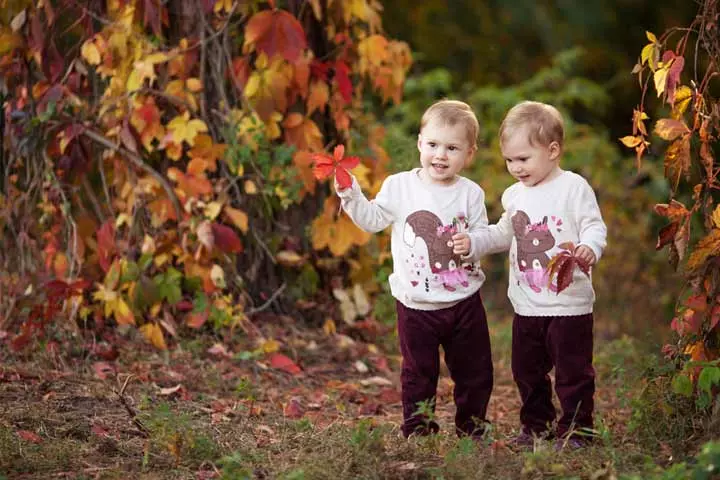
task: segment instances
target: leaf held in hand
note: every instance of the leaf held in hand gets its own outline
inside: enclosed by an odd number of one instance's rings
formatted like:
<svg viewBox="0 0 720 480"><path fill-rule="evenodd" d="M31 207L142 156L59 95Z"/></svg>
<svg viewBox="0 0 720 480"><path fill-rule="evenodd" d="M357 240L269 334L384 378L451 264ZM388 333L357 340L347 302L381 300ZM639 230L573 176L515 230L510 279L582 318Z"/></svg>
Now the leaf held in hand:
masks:
<svg viewBox="0 0 720 480"><path fill-rule="evenodd" d="M312 158L315 162L313 169L314 176L318 179L322 180L328 178L333 172L338 185L343 189L352 187L352 177L348 171L359 165L360 159L354 156L348 157L344 157L345 150L344 145L337 145L334 150L332 157L324 153L313 154Z"/></svg>

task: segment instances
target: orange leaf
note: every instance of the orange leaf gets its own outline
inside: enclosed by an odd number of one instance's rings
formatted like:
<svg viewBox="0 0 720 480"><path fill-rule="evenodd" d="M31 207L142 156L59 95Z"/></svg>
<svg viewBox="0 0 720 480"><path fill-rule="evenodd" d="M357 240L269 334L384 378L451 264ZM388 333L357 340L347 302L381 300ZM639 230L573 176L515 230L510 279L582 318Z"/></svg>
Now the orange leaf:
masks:
<svg viewBox="0 0 720 480"><path fill-rule="evenodd" d="M265 52L270 59L276 55L280 55L289 62L293 63L298 60L302 50L307 47L307 43L304 30L298 20L289 12L281 10L266 10L257 13L251 17L245 29L245 46L254 44L257 50Z"/></svg>
<svg viewBox="0 0 720 480"><path fill-rule="evenodd" d="M227 206L224 206L224 213L237 228L245 235L248 231L248 215L244 211Z"/></svg>

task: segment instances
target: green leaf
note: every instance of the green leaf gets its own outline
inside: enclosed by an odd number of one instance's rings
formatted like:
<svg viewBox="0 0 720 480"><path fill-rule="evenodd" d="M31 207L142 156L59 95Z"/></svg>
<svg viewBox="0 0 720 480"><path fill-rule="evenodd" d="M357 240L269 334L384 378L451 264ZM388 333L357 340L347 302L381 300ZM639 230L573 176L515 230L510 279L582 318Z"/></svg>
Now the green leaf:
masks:
<svg viewBox="0 0 720 480"><path fill-rule="evenodd" d="M137 280L139 276L140 272L140 268L139 268L137 263L133 262L127 262L121 276L121 283L131 282Z"/></svg>
<svg viewBox="0 0 720 480"><path fill-rule="evenodd" d="M673 391L678 394L688 397L692 396L693 387L691 381L687 375L681 373L674 377L672 383Z"/></svg>
<svg viewBox="0 0 720 480"><path fill-rule="evenodd" d="M720 383L720 368L716 367L706 367L702 369L702 370L698 379L698 387L703 391L710 393L712 389L713 385Z"/></svg>

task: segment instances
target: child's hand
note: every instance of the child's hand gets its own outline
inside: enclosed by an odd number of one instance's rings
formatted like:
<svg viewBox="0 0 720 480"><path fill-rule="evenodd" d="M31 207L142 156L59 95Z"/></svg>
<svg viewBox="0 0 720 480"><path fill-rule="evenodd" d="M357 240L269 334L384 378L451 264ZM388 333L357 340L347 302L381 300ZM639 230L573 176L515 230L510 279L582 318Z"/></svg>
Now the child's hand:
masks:
<svg viewBox="0 0 720 480"><path fill-rule="evenodd" d="M471 243L470 236L466 233L457 233L452 236L453 249L453 253L464 256L468 255L470 253Z"/></svg>
<svg viewBox="0 0 720 480"><path fill-rule="evenodd" d="M585 262L588 266L592 266L596 261L596 257L593 251L588 247L584 245L580 245L575 249L574 256L579 259Z"/></svg>

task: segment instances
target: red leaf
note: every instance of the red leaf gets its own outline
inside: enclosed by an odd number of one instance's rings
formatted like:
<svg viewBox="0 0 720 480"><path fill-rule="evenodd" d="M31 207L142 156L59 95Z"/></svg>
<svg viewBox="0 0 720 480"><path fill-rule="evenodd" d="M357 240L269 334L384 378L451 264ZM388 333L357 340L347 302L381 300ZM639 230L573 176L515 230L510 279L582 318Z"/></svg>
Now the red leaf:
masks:
<svg viewBox="0 0 720 480"><path fill-rule="evenodd" d="M286 417L296 419L303 418L305 411L301 403L300 399L296 397L292 397L289 401L284 407L283 412Z"/></svg>
<svg viewBox="0 0 720 480"><path fill-rule="evenodd" d="M572 282L573 275L573 271L575 267L575 261L574 257L568 256L559 260L557 272L557 294L558 294L568 287Z"/></svg>
<svg viewBox="0 0 720 480"><path fill-rule="evenodd" d="M315 165L313 167L313 173L316 179L323 180L329 177L332 173L334 169L334 164L333 160L326 156L323 156L323 154L313 154L312 157L315 161Z"/></svg>
<svg viewBox="0 0 720 480"><path fill-rule="evenodd" d="M299 366L288 357L280 353L275 352L270 357L270 367L281 370L294 375L300 374L302 371Z"/></svg>
<svg viewBox="0 0 720 480"><path fill-rule="evenodd" d="M678 222L673 222L662 227L658 235L657 243L655 248L658 250L662 249L664 246L673 242L675 237L678 230L679 224Z"/></svg>
<svg viewBox="0 0 720 480"><path fill-rule="evenodd" d="M297 61L301 53L307 46L306 36L302 26L294 16L287 11L279 10L266 10L257 13L250 18L245 31L245 43L254 43L258 51L265 52L271 58L278 54L288 61L293 63Z"/></svg>
<svg viewBox="0 0 720 480"><path fill-rule="evenodd" d="M115 373L115 369L113 365L107 362L95 362L93 365L93 369L97 377L102 380L106 379L109 375L113 375Z"/></svg>
<svg viewBox="0 0 720 480"><path fill-rule="evenodd" d="M335 147L332 157L324 153L315 153L310 156L315 163L313 167L313 173L316 178L322 180L327 178L335 171L335 179L343 190L352 186L352 178L348 170L356 167L361 160L357 157L343 157L345 151L344 145L340 144Z"/></svg>
<svg viewBox="0 0 720 480"><path fill-rule="evenodd" d="M711 313L710 328L711 330L717 326L720 321L720 305L716 305L712 310Z"/></svg>
<svg viewBox="0 0 720 480"><path fill-rule="evenodd" d="M348 66L345 62L338 60L335 65L335 79L337 82L338 87L343 99L346 103L350 103L352 99L352 84L349 75L350 70Z"/></svg>
<svg viewBox="0 0 720 480"><path fill-rule="evenodd" d="M113 221L108 219L100 228L97 233L98 245L98 262L105 272L109 270L115 251L115 243Z"/></svg>
<svg viewBox="0 0 720 480"><path fill-rule="evenodd" d="M196 329L200 329L206 322L208 318L208 312L206 311L196 313L191 313L187 316L186 323L190 328Z"/></svg>
<svg viewBox="0 0 720 480"><path fill-rule="evenodd" d="M233 229L224 225L216 223L211 224L215 245L222 251L226 253L239 253L243 251L243 247L240 239Z"/></svg>
<svg viewBox="0 0 720 480"><path fill-rule="evenodd" d="M37 434L33 432L25 430L20 430L16 432L18 436L24 440L37 444L42 443L42 438Z"/></svg>
<svg viewBox="0 0 720 480"><path fill-rule="evenodd" d="M341 167L337 167L336 171L336 175L335 175L337 182L342 189L346 189L352 187L352 178L348 171Z"/></svg>
<svg viewBox="0 0 720 480"><path fill-rule="evenodd" d="M352 170L353 168L357 167L360 162L360 158L359 157L351 156L352 157L347 157L338 162L338 165L343 168L348 170Z"/></svg>

